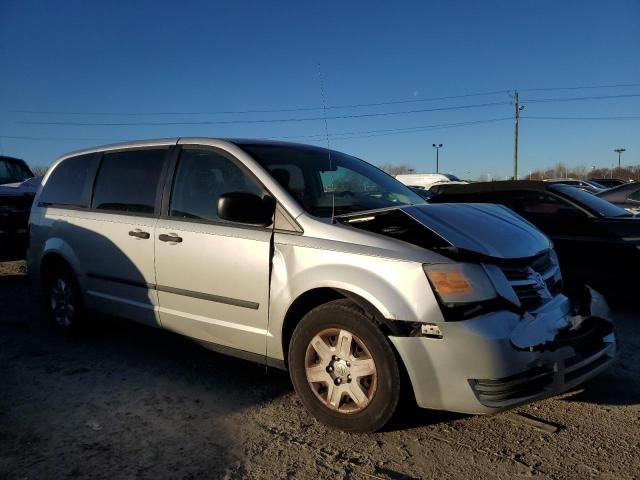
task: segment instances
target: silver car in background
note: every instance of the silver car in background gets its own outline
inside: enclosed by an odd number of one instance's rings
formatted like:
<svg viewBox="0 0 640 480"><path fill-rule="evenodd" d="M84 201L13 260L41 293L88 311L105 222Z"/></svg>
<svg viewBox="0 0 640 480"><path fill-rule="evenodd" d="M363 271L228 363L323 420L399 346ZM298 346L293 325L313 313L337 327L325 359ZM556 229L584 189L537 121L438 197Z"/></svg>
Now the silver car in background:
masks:
<svg viewBox="0 0 640 480"><path fill-rule="evenodd" d="M29 270L42 290L51 319L63 330L80 328L91 310L116 315L185 335L213 350L289 370L293 384L304 405L320 422L349 431L373 431L383 427L395 412L401 395L412 395L420 407L481 414L490 413L569 390L607 367L615 356L616 345L606 303L598 293L586 287L569 298L563 294L559 265L548 238L511 211L498 205L428 204L398 181L364 161L342 153L311 146L266 141L181 138L115 145L72 153L59 159L49 170L34 203L30 220Z"/></svg>

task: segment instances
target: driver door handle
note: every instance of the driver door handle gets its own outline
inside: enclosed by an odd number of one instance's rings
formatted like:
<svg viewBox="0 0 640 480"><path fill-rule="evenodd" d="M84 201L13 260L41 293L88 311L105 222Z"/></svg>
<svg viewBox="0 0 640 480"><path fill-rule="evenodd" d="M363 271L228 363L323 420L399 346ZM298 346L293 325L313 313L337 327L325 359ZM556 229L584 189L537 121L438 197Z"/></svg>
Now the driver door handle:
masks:
<svg viewBox="0 0 640 480"><path fill-rule="evenodd" d="M159 238L160 241L174 243L180 243L184 240L182 238L175 234L160 234L158 238Z"/></svg>
<svg viewBox="0 0 640 480"><path fill-rule="evenodd" d="M151 235L147 232L142 231L139 229L134 229L136 230L129 231L129 236L135 237L141 239L149 239Z"/></svg>

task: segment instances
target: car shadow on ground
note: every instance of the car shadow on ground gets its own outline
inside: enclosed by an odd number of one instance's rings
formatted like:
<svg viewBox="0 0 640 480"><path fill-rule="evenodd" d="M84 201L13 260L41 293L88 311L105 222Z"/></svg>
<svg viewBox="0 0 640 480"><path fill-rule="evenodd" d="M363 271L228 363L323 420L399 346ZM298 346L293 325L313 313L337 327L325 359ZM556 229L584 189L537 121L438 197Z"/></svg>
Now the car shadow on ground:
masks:
<svg viewBox="0 0 640 480"><path fill-rule="evenodd" d="M0 271L0 429L0 476L48 478L54 470L59 477L201 477L222 478L231 469L241 479L242 426L246 413L291 391L288 375L283 372L212 352L185 338L167 331L147 327L111 317L93 315L91 326L75 336L62 334L45 319L44 311L34 297L28 278L17 267Z"/></svg>

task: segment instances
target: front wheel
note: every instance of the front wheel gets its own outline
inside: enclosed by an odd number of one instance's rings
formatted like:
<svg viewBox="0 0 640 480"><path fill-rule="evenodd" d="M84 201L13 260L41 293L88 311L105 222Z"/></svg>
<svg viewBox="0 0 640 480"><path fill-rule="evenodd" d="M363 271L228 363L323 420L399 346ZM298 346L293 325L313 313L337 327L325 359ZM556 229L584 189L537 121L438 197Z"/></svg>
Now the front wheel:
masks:
<svg viewBox="0 0 640 480"><path fill-rule="evenodd" d="M348 300L338 300L317 307L307 314L296 327L290 344L288 361L292 382L305 407L321 422L346 431L359 432L371 432L382 428L394 414L400 397L401 380L399 366L391 346L379 327L360 309Z"/></svg>

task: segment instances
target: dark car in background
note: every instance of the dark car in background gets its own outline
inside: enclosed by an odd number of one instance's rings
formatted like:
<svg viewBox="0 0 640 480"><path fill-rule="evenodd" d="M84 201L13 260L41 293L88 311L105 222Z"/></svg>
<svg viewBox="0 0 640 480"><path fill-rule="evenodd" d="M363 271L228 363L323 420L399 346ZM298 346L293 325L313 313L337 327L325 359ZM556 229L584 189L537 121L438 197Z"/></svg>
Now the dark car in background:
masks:
<svg viewBox="0 0 640 480"><path fill-rule="evenodd" d="M543 180L546 182L554 184L560 184L569 185L584 191L594 194L603 191L606 187L594 181L569 178L564 178L562 179L553 179Z"/></svg>
<svg viewBox="0 0 640 480"><path fill-rule="evenodd" d="M628 183L627 181L619 179L613 178L593 178L589 181L595 182L601 185L606 188L613 188Z"/></svg>
<svg viewBox="0 0 640 480"><path fill-rule="evenodd" d="M40 177L35 177L25 162L20 159L4 156L0 156L0 258L5 259L19 258L24 255L27 242L27 233L28 219L32 203L40 183Z"/></svg>
<svg viewBox="0 0 640 480"><path fill-rule="evenodd" d="M554 242L564 277L568 285L578 284L582 282L601 289L611 297L637 290L637 275L640 270L640 218L594 195L564 184L536 181L505 181L501 182L484 182L457 186L431 198L430 203L495 203L507 206L536 226Z"/></svg>
<svg viewBox="0 0 640 480"><path fill-rule="evenodd" d="M428 189L418 186L408 186L408 188L425 200L428 200L435 195L435 194Z"/></svg>
<svg viewBox="0 0 640 480"><path fill-rule="evenodd" d="M597 196L626 210L635 215L640 215L640 182L634 182L632 183L626 183L597 194Z"/></svg>

